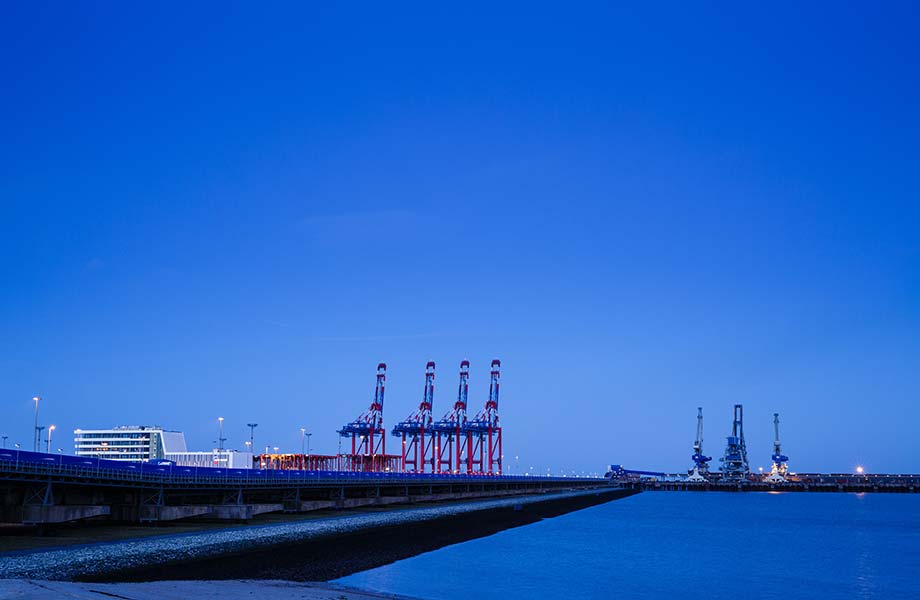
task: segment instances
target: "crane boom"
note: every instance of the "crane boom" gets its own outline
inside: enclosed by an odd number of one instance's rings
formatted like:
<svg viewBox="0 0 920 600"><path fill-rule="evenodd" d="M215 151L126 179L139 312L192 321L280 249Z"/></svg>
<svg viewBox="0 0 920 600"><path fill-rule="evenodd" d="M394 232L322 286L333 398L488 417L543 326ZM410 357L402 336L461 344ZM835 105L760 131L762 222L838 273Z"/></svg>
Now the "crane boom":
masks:
<svg viewBox="0 0 920 600"><path fill-rule="evenodd" d="M697 427L696 439L693 444L693 454L691 458L694 462L694 466L690 472L688 477L688 481L699 482L707 481L708 473L708 463L713 458L703 455L702 451L703 433L703 421L702 408L698 406Z"/></svg>
<svg viewBox="0 0 920 600"><path fill-rule="evenodd" d="M772 457L772 466L770 475L765 480L772 482L783 482L787 481L786 477L788 470L787 462L789 457L782 453L779 431L779 420L778 413L774 413L774 451Z"/></svg>
<svg viewBox="0 0 920 600"><path fill-rule="evenodd" d="M774 446L774 453L779 454L781 450L780 447L779 428L779 424L778 413L774 413L774 429L775 433Z"/></svg>

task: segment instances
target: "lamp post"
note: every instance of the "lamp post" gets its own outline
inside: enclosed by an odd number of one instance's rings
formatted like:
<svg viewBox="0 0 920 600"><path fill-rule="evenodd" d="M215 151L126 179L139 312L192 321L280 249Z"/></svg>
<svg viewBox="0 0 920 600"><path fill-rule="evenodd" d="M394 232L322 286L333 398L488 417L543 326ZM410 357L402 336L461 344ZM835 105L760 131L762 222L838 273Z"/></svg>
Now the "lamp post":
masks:
<svg viewBox="0 0 920 600"><path fill-rule="evenodd" d="M48 433L46 441L47 443L47 448L46 452L49 454L51 453L50 451L53 431L56 429L56 426L52 424L48 429Z"/></svg>
<svg viewBox="0 0 920 600"><path fill-rule="evenodd" d="M248 423L247 425L250 429L250 446L253 451L254 451L255 446L254 445L254 429L259 425L256 423Z"/></svg>
<svg viewBox="0 0 920 600"><path fill-rule="evenodd" d="M306 429L303 427L300 428L301 434L302 450L301 454L305 456L305 449Z"/></svg>
<svg viewBox="0 0 920 600"><path fill-rule="evenodd" d="M36 426L36 437L37 447L36 452L40 452L40 439L41 433L45 428L45 426Z"/></svg>
<svg viewBox="0 0 920 600"><path fill-rule="evenodd" d="M222 426L224 419L223 417L218 417L219 425L218 449L221 453L223 450L223 444L225 440L222 435Z"/></svg>
<svg viewBox="0 0 920 600"><path fill-rule="evenodd" d="M5 450L6 446L6 441L8 438L7 434L2 436L1 435L0 437L2 437L2 446Z"/></svg>
<svg viewBox="0 0 920 600"><path fill-rule="evenodd" d="M41 398L38 396L34 396L33 400L35 403L34 432L34 440L33 449L35 452L39 452L40 436L40 432L38 424L38 415L39 403Z"/></svg>
<svg viewBox="0 0 920 600"><path fill-rule="evenodd" d="M312 435L312 433L306 433L307 443L306 452L308 457L311 453L310 448L310 439Z"/></svg>

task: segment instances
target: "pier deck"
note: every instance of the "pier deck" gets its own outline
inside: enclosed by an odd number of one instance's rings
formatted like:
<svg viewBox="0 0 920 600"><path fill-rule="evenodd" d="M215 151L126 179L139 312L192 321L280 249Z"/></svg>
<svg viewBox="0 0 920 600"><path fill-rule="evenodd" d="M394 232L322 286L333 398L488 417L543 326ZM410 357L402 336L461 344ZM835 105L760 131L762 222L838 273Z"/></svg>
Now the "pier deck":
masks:
<svg viewBox="0 0 920 600"><path fill-rule="evenodd" d="M462 474L412 474L388 472L352 472L262 469L227 469L121 462L12 450L0 450L0 522L33 524L41 526L85 519L103 519L119 522L153 522L195 518L246 521L256 514L280 511L296 513L315 510L510 496L603 486L607 480L595 478L466 475Z"/></svg>

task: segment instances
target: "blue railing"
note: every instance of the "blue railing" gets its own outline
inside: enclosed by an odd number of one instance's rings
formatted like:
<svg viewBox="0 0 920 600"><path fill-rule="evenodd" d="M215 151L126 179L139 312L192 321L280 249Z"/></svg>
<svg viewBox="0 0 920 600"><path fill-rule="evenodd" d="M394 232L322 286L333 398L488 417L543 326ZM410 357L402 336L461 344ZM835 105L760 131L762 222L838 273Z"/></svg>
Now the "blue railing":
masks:
<svg viewBox="0 0 920 600"><path fill-rule="evenodd" d="M229 483L259 485L269 484L292 485L367 483L408 483L511 482L524 482L537 480L543 482L574 482L579 478L553 477L535 477L524 475L422 474L391 472L366 472L268 469L236 469L209 467L188 467L176 465L148 463L132 463L96 458L31 452L17 449L0 449L0 472L27 474L43 474L69 476L118 481L144 481L157 482L223 484Z"/></svg>

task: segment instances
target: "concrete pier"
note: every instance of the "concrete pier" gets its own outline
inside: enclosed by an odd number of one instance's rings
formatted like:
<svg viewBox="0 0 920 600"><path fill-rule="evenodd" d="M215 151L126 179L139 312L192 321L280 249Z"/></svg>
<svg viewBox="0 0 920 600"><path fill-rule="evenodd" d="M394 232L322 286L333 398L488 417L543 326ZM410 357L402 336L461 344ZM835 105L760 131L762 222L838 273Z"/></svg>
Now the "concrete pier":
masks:
<svg viewBox="0 0 920 600"><path fill-rule="evenodd" d="M46 525L90 518L104 518L114 523L151 523L190 519L246 521L261 513L281 511L293 513L331 508L343 509L535 494L558 490L583 489L606 485L607 481L597 478L579 478L485 475L440 473L411 474L394 472L329 472L200 468L172 469L146 464L126 465L109 461L73 461L71 457L56 456L50 463L46 454L18 451L0 453L0 522Z"/></svg>
<svg viewBox="0 0 920 600"><path fill-rule="evenodd" d="M140 506L140 522L147 522L171 521L202 516L210 514L211 510L210 506L198 506L194 505L180 506L154 506Z"/></svg>
<svg viewBox="0 0 920 600"><path fill-rule="evenodd" d="M110 512L110 506L78 505L27 505L22 508L22 524L28 524L41 525L72 522L91 518L108 516Z"/></svg>

